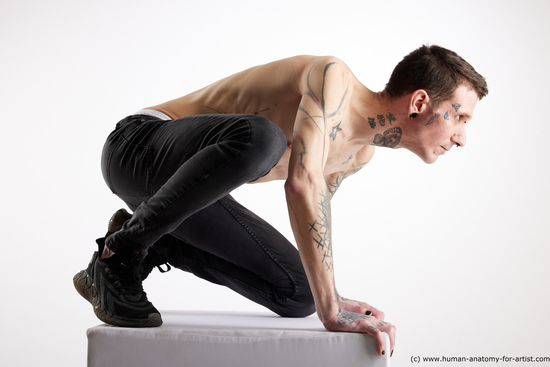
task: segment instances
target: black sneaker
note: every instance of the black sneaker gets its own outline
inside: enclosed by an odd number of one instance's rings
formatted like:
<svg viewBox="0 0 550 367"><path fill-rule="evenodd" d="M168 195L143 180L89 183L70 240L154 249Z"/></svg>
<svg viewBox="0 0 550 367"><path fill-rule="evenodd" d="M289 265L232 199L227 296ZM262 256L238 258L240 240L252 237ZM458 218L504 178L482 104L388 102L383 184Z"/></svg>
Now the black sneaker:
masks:
<svg viewBox="0 0 550 367"><path fill-rule="evenodd" d="M92 289L94 274L95 264L100 255L96 250L93 255L87 269L81 271L73 277L73 283L79 294L89 302L92 303ZM119 231L124 223L132 216L124 209L120 209L112 215L109 221L107 232L105 236L106 237L115 232Z"/></svg>
<svg viewBox="0 0 550 367"><path fill-rule="evenodd" d="M95 264L99 256L97 250L93 255L87 269L83 270L76 274L73 278L73 283L78 293L89 302L92 303L92 289L94 274Z"/></svg>
<svg viewBox="0 0 550 367"><path fill-rule="evenodd" d="M119 231L124 223L128 220L131 219L132 215L128 213L125 209L122 208L113 214L109 221L108 228L108 233L107 231L106 237L115 232Z"/></svg>
<svg viewBox="0 0 550 367"><path fill-rule="evenodd" d="M92 299L95 314L100 320L111 325L133 327L149 327L160 326L162 322L161 316L157 309L148 301L146 294L143 290L140 272L141 258L137 251L132 260L123 259L117 254L105 259L97 259L93 270ZM103 252L104 239L98 240L99 248L98 254Z"/></svg>
<svg viewBox="0 0 550 367"><path fill-rule="evenodd" d="M140 272L140 276L142 281L146 279L156 266L162 274L171 270L171 266L168 264L165 253L165 248L160 244L156 244L148 249L148 253L143 260ZM124 209L120 209L114 213L109 222L107 236L120 230L123 224L133 216ZM161 267L161 265L166 265L166 270Z"/></svg>
<svg viewBox="0 0 550 367"><path fill-rule="evenodd" d="M155 245L149 248L147 254L143 260L141 267L140 273L140 277L143 282L152 271L156 266L160 272L163 273L170 271L171 267L168 263L167 257L165 253L165 249L164 246L160 246L155 244ZM165 265L166 269L162 269L161 265Z"/></svg>
<svg viewBox="0 0 550 367"><path fill-rule="evenodd" d="M98 251L94 253L87 269L81 271L73 277L74 286L80 295L92 304L96 316L103 322L117 326L138 327L152 327L162 325L162 320L159 312L148 300L142 286L141 276L142 260L138 252L134 253L132 260L123 259L120 254L116 254L106 259L98 259L103 251L105 239L101 238L96 241L99 247ZM123 223L131 217L125 210L121 209L114 214L110 221L107 236L119 230Z"/></svg>

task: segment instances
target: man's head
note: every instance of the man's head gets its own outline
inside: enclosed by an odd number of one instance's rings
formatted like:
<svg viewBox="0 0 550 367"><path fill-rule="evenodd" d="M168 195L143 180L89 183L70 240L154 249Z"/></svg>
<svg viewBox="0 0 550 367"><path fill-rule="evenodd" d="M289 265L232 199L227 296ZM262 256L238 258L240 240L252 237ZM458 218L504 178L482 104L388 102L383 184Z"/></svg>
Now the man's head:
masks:
<svg viewBox="0 0 550 367"><path fill-rule="evenodd" d="M471 119L477 100L482 98L489 92L484 78L468 63L454 52L438 46L423 46L405 57L396 67L393 72L384 92L391 100L401 100L403 108L407 109L407 116L411 117L403 128L402 146L412 151L427 163L434 163L438 157L455 146L464 146L466 142L466 122Z"/></svg>
<svg viewBox="0 0 550 367"><path fill-rule="evenodd" d="M450 99L458 86L465 84L471 87L476 93L479 100L488 94L488 88L485 79L466 61L453 51L435 45L429 46L424 45L407 55L394 69L385 90L390 98L395 99L418 90L425 90L431 98L434 108L441 103Z"/></svg>

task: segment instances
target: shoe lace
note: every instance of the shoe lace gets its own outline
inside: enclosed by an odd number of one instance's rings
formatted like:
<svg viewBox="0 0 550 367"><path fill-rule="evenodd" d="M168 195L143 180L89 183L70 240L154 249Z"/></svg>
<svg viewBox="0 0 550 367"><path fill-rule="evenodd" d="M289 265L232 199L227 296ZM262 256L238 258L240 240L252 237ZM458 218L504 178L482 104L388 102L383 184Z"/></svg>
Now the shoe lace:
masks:
<svg viewBox="0 0 550 367"><path fill-rule="evenodd" d="M155 251L151 249L147 256L141 263L140 273L142 281L143 279L144 281L156 266L162 274L171 270L171 267L165 259L159 254ZM167 269L162 269L161 265L165 265Z"/></svg>
<svg viewBox="0 0 550 367"><path fill-rule="evenodd" d="M122 262L106 267L106 273L108 274L109 278L113 280L112 284L119 290L121 294L142 294L144 293L140 274L142 263L138 257L126 263L127 262Z"/></svg>

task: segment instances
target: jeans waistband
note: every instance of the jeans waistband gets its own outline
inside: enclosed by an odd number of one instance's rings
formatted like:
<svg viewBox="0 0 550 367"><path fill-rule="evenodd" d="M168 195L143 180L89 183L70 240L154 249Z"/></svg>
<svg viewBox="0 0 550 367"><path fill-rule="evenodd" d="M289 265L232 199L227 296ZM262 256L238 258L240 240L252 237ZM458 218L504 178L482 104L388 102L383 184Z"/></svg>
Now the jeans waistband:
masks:
<svg viewBox="0 0 550 367"><path fill-rule="evenodd" d="M172 119L161 112L153 110L141 110L126 117L117 123L115 130L117 130L131 123L135 123L139 124L148 121L156 120L159 121L167 121Z"/></svg>
<svg viewBox="0 0 550 367"><path fill-rule="evenodd" d="M148 109L143 109L133 114L134 115L145 115L149 116L156 117L161 120L165 121L169 120L173 120L170 117L162 112L156 110Z"/></svg>

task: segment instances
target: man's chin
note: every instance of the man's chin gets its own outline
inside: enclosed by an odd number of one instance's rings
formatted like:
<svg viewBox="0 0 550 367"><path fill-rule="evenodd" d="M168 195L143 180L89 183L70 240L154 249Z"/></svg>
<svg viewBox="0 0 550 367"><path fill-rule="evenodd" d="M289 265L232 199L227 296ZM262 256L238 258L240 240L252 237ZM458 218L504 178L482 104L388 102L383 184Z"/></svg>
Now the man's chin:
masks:
<svg viewBox="0 0 550 367"><path fill-rule="evenodd" d="M433 164L437 160L439 156L436 152L427 150L409 150L412 152L416 155L424 162L427 164Z"/></svg>
<svg viewBox="0 0 550 367"><path fill-rule="evenodd" d="M427 164L432 164L436 162L439 156L436 154L424 154L426 155L418 156Z"/></svg>

